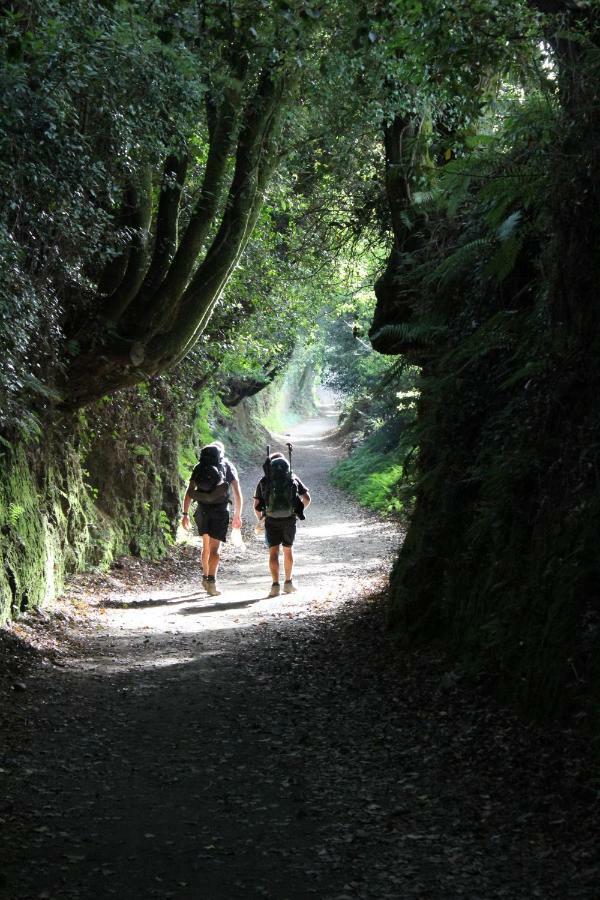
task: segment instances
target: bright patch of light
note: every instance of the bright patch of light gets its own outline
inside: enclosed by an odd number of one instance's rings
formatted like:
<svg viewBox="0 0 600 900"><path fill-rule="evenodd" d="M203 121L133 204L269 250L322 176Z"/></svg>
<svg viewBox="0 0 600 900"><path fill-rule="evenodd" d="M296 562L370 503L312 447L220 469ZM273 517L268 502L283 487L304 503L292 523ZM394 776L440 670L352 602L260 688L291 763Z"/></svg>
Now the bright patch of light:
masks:
<svg viewBox="0 0 600 900"><path fill-rule="evenodd" d="M539 47L541 54L542 69L544 69L544 73L549 79L556 80L557 76L557 70L554 53L550 45L546 42L540 42Z"/></svg>
<svg viewBox="0 0 600 900"><path fill-rule="evenodd" d="M365 520L356 520L351 522L347 521L335 521L319 526L311 526L307 527L305 534L301 536L301 540L315 538L348 537L354 536L360 533L379 532L386 530L386 526L378 522L368 522Z"/></svg>

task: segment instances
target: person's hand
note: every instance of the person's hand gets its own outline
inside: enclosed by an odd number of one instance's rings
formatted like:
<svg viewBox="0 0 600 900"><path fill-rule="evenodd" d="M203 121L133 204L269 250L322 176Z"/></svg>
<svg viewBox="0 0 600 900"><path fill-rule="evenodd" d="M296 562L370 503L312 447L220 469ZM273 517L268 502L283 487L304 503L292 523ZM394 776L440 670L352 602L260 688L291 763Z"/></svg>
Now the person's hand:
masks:
<svg viewBox="0 0 600 900"><path fill-rule="evenodd" d="M182 526L185 530L189 530L190 526L189 519L189 514L185 513L184 512L181 522Z"/></svg>
<svg viewBox="0 0 600 900"><path fill-rule="evenodd" d="M241 529L242 524L242 520L240 516L236 514L236 515L233 516L232 521L232 528L237 529Z"/></svg>

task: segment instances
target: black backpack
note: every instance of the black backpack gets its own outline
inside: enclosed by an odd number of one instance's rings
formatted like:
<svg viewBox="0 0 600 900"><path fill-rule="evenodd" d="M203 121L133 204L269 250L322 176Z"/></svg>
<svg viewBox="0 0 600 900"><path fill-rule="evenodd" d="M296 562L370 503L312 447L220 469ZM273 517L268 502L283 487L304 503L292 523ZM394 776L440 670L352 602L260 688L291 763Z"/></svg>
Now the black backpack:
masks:
<svg viewBox="0 0 600 900"><path fill-rule="evenodd" d="M194 471L193 478L196 486L192 496L198 503L209 504L227 503L229 499L229 486L226 479L226 467L224 455L218 446L209 445L202 449L198 465Z"/></svg>

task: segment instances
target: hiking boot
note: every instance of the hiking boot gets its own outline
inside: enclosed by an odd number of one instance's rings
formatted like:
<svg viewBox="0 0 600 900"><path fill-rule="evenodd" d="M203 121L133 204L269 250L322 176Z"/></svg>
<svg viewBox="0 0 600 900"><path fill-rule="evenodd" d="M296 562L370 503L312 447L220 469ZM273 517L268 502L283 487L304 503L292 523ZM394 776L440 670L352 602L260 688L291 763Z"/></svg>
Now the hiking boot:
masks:
<svg viewBox="0 0 600 900"><path fill-rule="evenodd" d="M291 580L287 580L284 582L283 589L284 593L292 593L297 591L297 589L292 580L290 579Z"/></svg>
<svg viewBox="0 0 600 900"><path fill-rule="evenodd" d="M271 598L276 597L280 595L280 584L278 583L273 583L269 592L268 597Z"/></svg>
<svg viewBox="0 0 600 900"><path fill-rule="evenodd" d="M207 592L210 596L217 596L221 594L221 591L217 587L215 578L207 577L205 581L205 588Z"/></svg>
<svg viewBox="0 0 600 900"><path fill-rule="evenodd" d="M202 577L202 586L205 590L206 588L207 582L209 577L203 574Z"/></svg>

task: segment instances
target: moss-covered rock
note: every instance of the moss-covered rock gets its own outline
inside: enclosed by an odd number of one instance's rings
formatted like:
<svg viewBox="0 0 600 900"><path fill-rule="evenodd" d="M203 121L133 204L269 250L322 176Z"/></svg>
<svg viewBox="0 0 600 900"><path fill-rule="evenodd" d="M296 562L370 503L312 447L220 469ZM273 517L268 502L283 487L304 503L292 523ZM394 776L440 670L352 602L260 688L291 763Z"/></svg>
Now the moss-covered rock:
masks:
<svg viewBox="0 0 600 900"><path fill-rule="evenodd" d="M51 537L52 526L48 511L41 506L38 487L30 462L21 447L14 451L4 450L0 477L0 551L2 559L2 569L0 573L0 621L5 621L13 614L24 608L43 602L49 588L49 582L54 581L54 543Z"/></svg>

